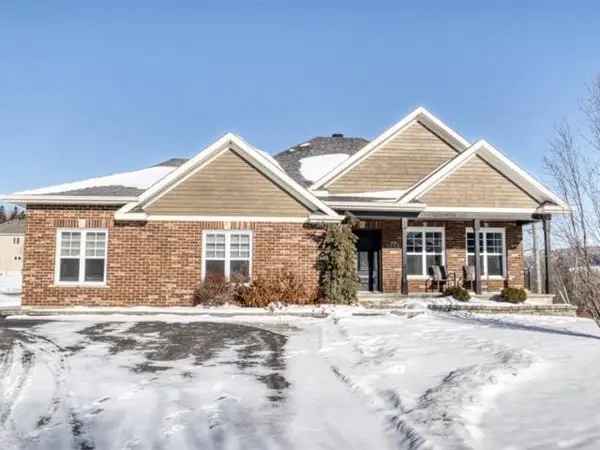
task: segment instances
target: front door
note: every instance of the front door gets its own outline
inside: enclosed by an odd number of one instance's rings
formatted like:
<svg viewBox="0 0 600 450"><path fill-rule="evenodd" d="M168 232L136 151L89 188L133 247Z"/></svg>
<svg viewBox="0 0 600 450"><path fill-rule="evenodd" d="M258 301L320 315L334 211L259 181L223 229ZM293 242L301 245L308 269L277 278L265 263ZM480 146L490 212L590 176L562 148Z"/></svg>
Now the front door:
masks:
<svg viewBox="0 0 600 450"><path fill-rule="evenodd" d="M360 289L364 291L376 291L380 290L380 278L379 274L380 270L381 240L381 235L379 230L358 230L354 232L358 236L357 245L357 267L360 284Z"/></svg>

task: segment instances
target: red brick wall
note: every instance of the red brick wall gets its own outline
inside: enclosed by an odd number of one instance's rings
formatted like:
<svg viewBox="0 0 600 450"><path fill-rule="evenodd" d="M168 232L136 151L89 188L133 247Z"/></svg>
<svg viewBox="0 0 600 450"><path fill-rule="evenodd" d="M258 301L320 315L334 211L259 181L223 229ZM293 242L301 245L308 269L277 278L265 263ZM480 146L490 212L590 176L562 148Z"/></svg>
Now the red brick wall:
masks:
<svg viewBox="0 0 600 450"><path fill-rule="evenodd" d="M319 240L325 231L311 225L286 223L206 222L113 222L114 209L109 207L50 207L30 206L28 212L24 256L23 304L39 306L83 305L117 306L124 305L191 305L193 290L200 280L202 237L203 229L253 229L253 276L264 276L278 269L291 270L304 279L308 288L316 292L318 285L318 271L316 267ZM80 220L85 220L88 227L105 227L109 230L108 247L107 287L96 288L54 286L56 228L77 228ZM362 227L382 230L382 284L384 292L401 292L401 221L379 220L361 222ZM505 285L523 286L522 228L514 223L489 223L488 226L500 226L506 229L508 280L490 281L489 286L484 282L484 289L499 290ZM428 221L427 226L444 226L446 231L446 258L448 270L462 277L462 267L465 263L465 228L472 224L465 222L439 222ZM425 291L424 281L412 280L408 283L410 292ZM422 222L413 221L410 226L422 225Z"/></svg>
<svg viewBox="0 0 600 450"><path fill-rule="evenodd" d="M400 292L401 287L402 261L402 254L401 249L402 243L401 220L367 220L360 223L359 227L371 229L379 229L382 233L382 284L384 292ZM509 222L505 223L491 222L484 225L491 227L504 227L506 232L507 264L508 280L482 280L483 290L497 291L506 286L523 287L523 267L522 226ZM466 254L465 228L472 227L472 222L409 221L409 226L445 227L446 253L446 265L449 273L455 273L460 282L462 278ZM409 292L425 292L425 280L409 280Z"/></svg>
<svg viewBox="0 0 600 450"><path fill-rule="evenodd" d="M272 270L289 269L304 279L309 289L316 290L318 285L318 273L316 265L320 237L324 231L310 225L286 223L208 222L113 222L113 208L30 206L27 212L27 225L24 254L23 305L48 306L79 305L115 306L128 305L192 305L192 292L200 279L201 263L202 229L253 229L253 276L268 275ZM106 227L108 231L107 287L96 288L54 286L56 228L77 228L82 218L91 227Z"/></svg>

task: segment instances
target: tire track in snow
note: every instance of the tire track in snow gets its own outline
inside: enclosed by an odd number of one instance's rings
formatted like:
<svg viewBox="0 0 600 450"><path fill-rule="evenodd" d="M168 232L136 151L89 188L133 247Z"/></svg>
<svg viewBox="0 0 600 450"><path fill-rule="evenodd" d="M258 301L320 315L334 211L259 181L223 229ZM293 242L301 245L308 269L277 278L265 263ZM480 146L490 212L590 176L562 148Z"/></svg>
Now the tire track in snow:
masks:
<svg viewBox="0 0 600 450"><path fill-rule="evenodd" d="M81 449L91 449L95 446L86 439L80 436L82 423L73 412L67 412L66 401L67 397L65 388L67 367L66 350L50 339L32 332L17 328L3 328L2 332L4 343L8 342L9 348L4 348L5 352L0 363L0 371L3 383L0 388L4 399L0 408L0 433L8 442L13 441L18 448L27 447L39 442L44 433L67 424L71 432L75 447ZM43 367L51 376L52 383L43 385L45 389L51 389L51 394L46 412L40 415L33 430L27 433L19 432L15 413L15 408L22 393L27 384L32 383L34 369ZM12 380L13 388L4 384L8 380ZM6 402L8 394L10 400Z"/></svg>
<svg viewBox="0 0 600 450"><path fill-rule="evenodd" d="M18 341L13 343L13 348L4 354L0 366L1 367L0 374L0 387L2 394L2 401L0 405L0 426L2 429L6 428L14 406L27 380L34 362L34 357L33 353L29 351L23 343Z"/></svg>

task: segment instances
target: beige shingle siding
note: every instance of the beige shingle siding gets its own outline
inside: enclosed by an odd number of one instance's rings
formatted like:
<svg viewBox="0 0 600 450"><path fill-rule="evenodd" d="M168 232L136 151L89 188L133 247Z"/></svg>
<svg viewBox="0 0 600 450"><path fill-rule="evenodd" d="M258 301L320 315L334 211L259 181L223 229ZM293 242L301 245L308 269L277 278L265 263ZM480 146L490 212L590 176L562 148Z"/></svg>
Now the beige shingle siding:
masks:
<svg viewBox="0 0 600 450"><path fill-rule="evenodd" d="M356 166L326 186L327 190L332 193L350 193L389 190L402 190L407 189L426 176L442 164L457 155L458 151L451 146L419 122L414 122L398 135L384 144Z"/></svg>
<svg viewBox="0 0 600 450"><path fill-rule="evenodd" d="M227 150L187 179L147 207L145 211L152 214L237 216L264 216L305 217L312 211L299 202L232 150Z"/></svg>
<svg viewBox="0 0 600 450"><path fill-rule="evenodd" d="M535 208L539 206L538 202L477 155L463 166L458 169L430 191L423 195L420 199L429 206L450 207L487 207L510 208Z"/></svg>

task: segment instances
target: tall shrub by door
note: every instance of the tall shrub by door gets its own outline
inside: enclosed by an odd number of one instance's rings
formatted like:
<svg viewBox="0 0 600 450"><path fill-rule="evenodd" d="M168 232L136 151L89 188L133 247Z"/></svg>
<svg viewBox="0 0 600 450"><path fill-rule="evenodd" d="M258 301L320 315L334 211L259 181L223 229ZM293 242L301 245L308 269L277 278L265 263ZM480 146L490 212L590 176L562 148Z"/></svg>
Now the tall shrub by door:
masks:
<svg viewBox="0 0 600 450"><path fill-rule="evenodd" d="M325 300L332 303L349 304L356 302L359 285L359 280L357 272L356 237L352 231L350 223L345 223L327 225L327 230L320 249L319 264L321 293Z"/></svg>

